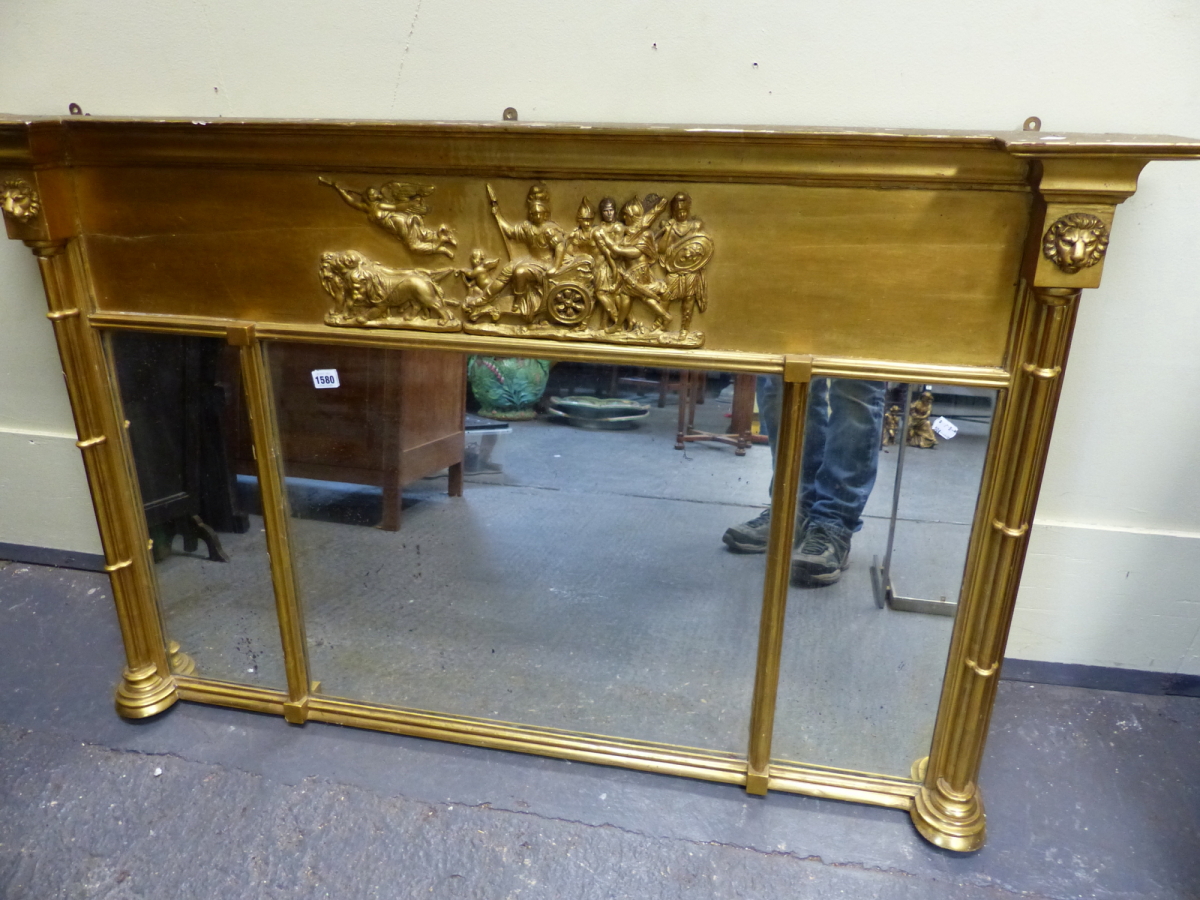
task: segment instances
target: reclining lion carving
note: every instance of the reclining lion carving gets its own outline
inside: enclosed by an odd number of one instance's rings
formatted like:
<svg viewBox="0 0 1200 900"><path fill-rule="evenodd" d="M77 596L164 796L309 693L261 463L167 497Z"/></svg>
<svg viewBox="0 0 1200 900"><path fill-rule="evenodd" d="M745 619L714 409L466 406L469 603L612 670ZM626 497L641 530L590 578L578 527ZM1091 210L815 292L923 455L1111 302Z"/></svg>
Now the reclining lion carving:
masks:
<svg viewBox="0 0 1200 900"><path fill-rule="evenodd" d="M326 315L326 322L333 325L403 323L411 326L447 330L459 327L459 321L449 308L439 282L454 272L452 268L438 270L389 268L356 251L325 252L320 259L320 277L323 287L334 299L334 308Z"/></svg>

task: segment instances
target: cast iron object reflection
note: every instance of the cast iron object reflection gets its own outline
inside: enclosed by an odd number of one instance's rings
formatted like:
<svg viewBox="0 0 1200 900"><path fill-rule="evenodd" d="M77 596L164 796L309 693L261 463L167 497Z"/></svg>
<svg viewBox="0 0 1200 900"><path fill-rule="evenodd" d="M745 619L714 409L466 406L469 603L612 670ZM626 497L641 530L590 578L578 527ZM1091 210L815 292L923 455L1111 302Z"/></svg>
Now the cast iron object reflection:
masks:
<svg viewBox="0 0 1200 900"><path fill-rule="evenodd" d="M940 584L931 592L927 583L925 593L930 596L908 596L897 589L893 572L893 558L905 473L910 457L910 447L921 447L933 434L930 419L932 404L924 405L919 417L912 415L916 404L911 400L918 386L903 384L900 388L901 406L892 405L885 414L883 429L883 446L897 446L897 458L886 546L882 558L877 555L872 559L871 573L872 585L877 608L954 617L958 607L957 595L947 583ZM944 545L937 549L939 560L949 561L955 558ZM949 526L958 521L957 509L941 524ZM964 420L978 420L978 416L958 414ZM983 417L990 425L991 416L989 403L989 413ZM907 440L898 440L898 435L908 435ZM933 396L926 390L921 396Z"/></svg>

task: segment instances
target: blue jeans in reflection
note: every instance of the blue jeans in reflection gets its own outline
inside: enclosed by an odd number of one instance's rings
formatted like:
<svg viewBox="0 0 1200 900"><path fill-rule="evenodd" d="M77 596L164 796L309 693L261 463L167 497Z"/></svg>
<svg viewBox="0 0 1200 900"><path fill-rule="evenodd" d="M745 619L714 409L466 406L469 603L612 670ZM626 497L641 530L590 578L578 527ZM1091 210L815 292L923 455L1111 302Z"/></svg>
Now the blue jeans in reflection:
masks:
<svg viewBox="0 0 1200 900"><path fill-rule="evenodd" d="M847 540L862 527L862 514L876 479L884 406L885 382L834 378L816 378L810 383L798 505L798 520L806 518L810 524L821 523ZM774 462L775 438L779 425L782 378L778 376L759 376L756 386L761 426L768 436Z"/></svg>

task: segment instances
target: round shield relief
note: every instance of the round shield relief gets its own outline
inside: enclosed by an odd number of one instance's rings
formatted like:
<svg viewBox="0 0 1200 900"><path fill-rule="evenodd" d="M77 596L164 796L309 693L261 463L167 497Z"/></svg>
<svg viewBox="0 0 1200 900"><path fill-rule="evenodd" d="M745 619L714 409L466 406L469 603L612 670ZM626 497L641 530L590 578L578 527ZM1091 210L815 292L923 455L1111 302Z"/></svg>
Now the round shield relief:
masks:
<svg viewBox="0 0 1200 900"><path fill-rule="evenodd" d="M679 274L694 273L703 268L711 259L714 251L714 243L707 234L696 234L672 244L662 258L662 266L668 273Z"/></svg>

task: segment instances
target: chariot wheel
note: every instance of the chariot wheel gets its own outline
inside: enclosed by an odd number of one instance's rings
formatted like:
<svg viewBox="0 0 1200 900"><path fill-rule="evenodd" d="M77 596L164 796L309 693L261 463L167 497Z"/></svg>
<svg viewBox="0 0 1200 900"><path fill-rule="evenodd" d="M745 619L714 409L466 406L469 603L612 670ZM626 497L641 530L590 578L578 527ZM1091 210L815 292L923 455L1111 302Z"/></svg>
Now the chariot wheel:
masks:
<svg viewBox="0 0 1200 900"><path fill-rule="evenodd" d="M563 325L575 325L585 322L591 314L594 302L592 293L586 286L573 282L565 282L554 285L547 297L547 309L554 320Z"/></svg>

